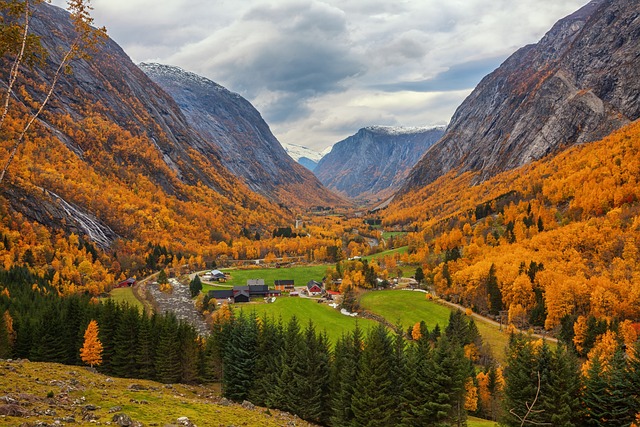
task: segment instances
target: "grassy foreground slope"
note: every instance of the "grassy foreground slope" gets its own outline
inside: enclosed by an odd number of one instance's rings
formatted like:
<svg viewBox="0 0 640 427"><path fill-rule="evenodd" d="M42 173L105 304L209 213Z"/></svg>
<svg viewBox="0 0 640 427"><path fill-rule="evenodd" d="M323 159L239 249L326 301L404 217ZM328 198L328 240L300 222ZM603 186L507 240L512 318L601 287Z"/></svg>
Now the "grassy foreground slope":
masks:
<svg viewBox="0 0 640 427"><path fill-rule="evenodd" d="M0 402L0 426L34 425L39 421L53 426L56 419L64 420L63 424L85 426L110 423L115 414L123 413L146 426L176 424L178 417L188 417L190 421L200 427L237 425L263 427L287 426L294 422L296 426L313 426L296 417L271 409L270 414L263 408L250 409L222 400L215 386L166 385L150 381L112 378L94 372L84 367L22 361L0 361L0 395L8 397ZM92 404L97 409L90 409ZM94 422L89 420L96 417Z"/></svg>

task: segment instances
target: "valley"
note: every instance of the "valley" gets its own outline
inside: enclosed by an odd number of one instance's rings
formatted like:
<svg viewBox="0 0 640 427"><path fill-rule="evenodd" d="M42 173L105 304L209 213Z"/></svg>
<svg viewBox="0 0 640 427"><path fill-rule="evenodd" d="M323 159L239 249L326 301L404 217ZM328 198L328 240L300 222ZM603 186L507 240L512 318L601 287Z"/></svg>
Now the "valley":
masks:
<svg viewBox="0 0 640 427"><path fill-rule="evenodd" d="M258 31L228 30L224 44L191 44L192 50L211 48L208 60L198 59L198 73L148 60L136 65L125 50L93 23L89 2L80 0L65 10L46 2L0 2L0 74L4 107L0 123L0 302L0 425L242 425L406 426L583 425L638 427L640 418L640 89L638 85L640 23L638 5L624 0L593 0L554 24L538 42L505 54L501 64L469 89L463 74L495 63L497 56L405 74L386 68L409 59L426 61L425 40L410 32L377 51L321 51L342 58L333 75L320 57L311 69L297 59L275 60L298 42L287 37L268 47L253 39ZM296 50L302 57L329 33L333 42L357 26L348 7L323 5L312 11L256 7L241 18L269 36L312 26L313 37ZM368 75L360 66L373 57L382 74L400 74L393 83L369 83L347 94L347 85ZM446 126L423 123L463 93L467 94ZM223 82L243 82L235 92L207 77L215 62ZM399 125L399 111L421 126ZM320 155L319 135L331 146ZM266 57L251 56L257 46ZM175 60L190 56L176 50Z"/></svg>

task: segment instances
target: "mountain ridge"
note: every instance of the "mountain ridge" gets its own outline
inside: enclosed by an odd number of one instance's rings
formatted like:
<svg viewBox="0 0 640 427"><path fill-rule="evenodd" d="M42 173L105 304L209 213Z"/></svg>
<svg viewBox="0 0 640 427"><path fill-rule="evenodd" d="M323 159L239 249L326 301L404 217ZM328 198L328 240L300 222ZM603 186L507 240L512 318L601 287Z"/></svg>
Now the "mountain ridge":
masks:
<svg viewBox="0 0 640 427"><path fill-rule="evenodd" d="M332 189L353 198L369 199L373 198L384 199L397 190L410 170L429 147L441 137L445 126L411 127L370 126L361 129L354 135L334 144L330 152L323 157L314 171L323 184Z"/></svg>
<svg viewBox="0 0 640 427"><path fill-rule="evenodd" d="M337 196L325 189L310 171L293 161L270 130L268 125L251 103L240 95L225 88L209 79L177 67L155 63L142 63L138 65L142 71L174 98L191 126L202 136L205 141L221 153L223 163L232 173L243 180L248 187L275 202L290 206L303 207L313 205L330 205L343 202ZM207 155L207 150L202 150L203 154Z"/></svg>
<svg viewBox="0 0 640 427"><path fill-rule="evenodd" d="M633 4L621 0L595 0L557 23L551 29L537 44L525 46L514 53L496 70L484 78L456 111L442 140L430 149L412 171L400 193L428 184L449 171L480 171L479 180L484 180L502 171L517 167L573 144L597 140L640 116L640 77L636 59L640 53L640 22Z"/></svg>

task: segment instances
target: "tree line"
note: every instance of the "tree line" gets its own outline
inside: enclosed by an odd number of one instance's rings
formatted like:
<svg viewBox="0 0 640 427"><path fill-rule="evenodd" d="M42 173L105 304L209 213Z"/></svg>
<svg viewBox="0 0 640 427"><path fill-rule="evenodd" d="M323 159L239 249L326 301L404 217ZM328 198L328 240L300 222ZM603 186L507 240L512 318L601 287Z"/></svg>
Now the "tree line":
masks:
<svg viewBox="0 0 640 427"><path fill-rule="evenodd" d="M470 359L465 356L464 346L472 341L477 330L471 327L462 312L452 313L449 324L442 334L436 329L430 333L424 323L420 324L413 340L408 341L402 333L392 334L382 324L372 328L366 333L357 327L351 333L343 335L332 349L325 333L317 331L312 321L304 326L294 317L286 323L243 313L215 326L212 335L222 373L223 395L234 401L249 400L258 405L285 410L314 423L336 426L430 426L465 424L467 409L473 406L477 397L473 390L474 367Z"/></svg>
<svg viewBox="0 0 640 427"><path fill-rule="evenodd" d="M0 358L27 358L33 361L55 362L76 365L82 364L81 350L89 322L99 325L99 340L102 348L99 372L114 376L155 380L166 383L222 382L224 396L238 402L248 400L257 405L285 410L315 423L333 426L431 426L464 425L468 413L496 420L507 426L534 425L575 426L628 426L638 424L640 411L640 341L626 340L629 331L620 327L617 335L610 331L598 339L583 365L570 347L560 343L554 351L544 342L522 335L511 336L504 368L490 358L481 358L482 340L474 324L461 311L453 312L444 331L437 326L430 331L423 322L417 324L405 335L400 327L395 334L380 324L366 332L357 327L331 345L325 332L318 332L312 322L302 326L295 317L287 322L229 310L217 318L208 337L199 337L191 325L178 321L174 316L142 313L137 309L108 300L98 301L88 295L59 296L46 277L34 276L27 268L15 268L0 271Z"/></svg>

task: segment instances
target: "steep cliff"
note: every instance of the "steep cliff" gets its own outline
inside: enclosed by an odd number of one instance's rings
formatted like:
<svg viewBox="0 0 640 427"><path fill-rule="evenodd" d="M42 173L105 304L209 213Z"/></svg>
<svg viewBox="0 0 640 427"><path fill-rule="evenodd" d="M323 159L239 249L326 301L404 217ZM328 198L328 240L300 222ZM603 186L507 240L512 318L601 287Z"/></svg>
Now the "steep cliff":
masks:
<svg viewBox="0 0 640 427"><path fill-rule="evenodd" d="M0 190L11 208L49 227L88 236L106 249L118 238L157 242L172 239L182 244L191 239L201 242L226 239L236 234L243 226L269 230L276 222L286 223L291 213L253 192L227 169L223 152L200 135L191 125L175 101L139 69L113 40L108 39L88 58L71 62L72 73L66 73L61 77L54 96L10 168ZM42 100L61 57L68 48L73 30L68 13L62 9L43 3L34 10L31 27L49 54L44 63L32 68L25 67L18 85L21 97L31 103ZM6 150L29 109L19 101L15 101L1 135L2 148ZM2 67L0 73L5 79L8 68Z"/></svg>
<svg viewBox="0 0 640 427"><path fill-rule="evenodd" d="M429 147L443 135L444 127L410 128L374 126L361 129L355 134L335 144L330 152L319 163L314 171L323 184L341 193L353 198L370 199L378 199L387 197L397 190L410 171Z"/></svg>
<svg viewBox="0 0 640 427"><path fill-rule="evenodd" d="M244 181L251 189L276 202L291 206L330 205L340 202L339 198L324 188L311 172L292 159L274 136L258 111L245 99L208 79L172 66L150 63L143 63L139 66L148 76L175 99L188 121L191 127L198 131L213 151L220 151L224 165L235 175ZM202 150L203 154L207 154L207 150Z"/></svg>
<svg viewBox="0 0 640 427"><path fill-rule="evenodd" d="M484 180L499 172L523 165L569 145L597 140L640 116L640 11L637 2L625 0L594 0L575 13L559 21L539 43L521 48L482 81L456 111L444 137L430 149L412 171L402 191L422 186L453 170L460 172L471 170L480 171L479 179Z"/></svg>

